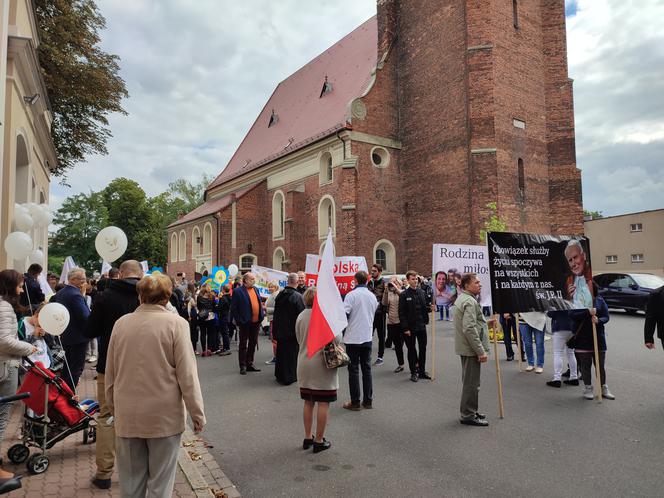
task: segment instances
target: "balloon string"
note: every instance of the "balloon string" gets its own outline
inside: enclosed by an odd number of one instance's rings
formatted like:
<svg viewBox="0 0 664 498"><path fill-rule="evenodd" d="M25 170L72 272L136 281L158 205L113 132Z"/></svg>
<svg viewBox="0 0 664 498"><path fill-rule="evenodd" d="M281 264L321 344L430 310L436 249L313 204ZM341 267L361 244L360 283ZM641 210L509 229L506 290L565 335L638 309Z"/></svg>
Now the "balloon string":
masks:
<svg viewBox="0 0 664 498"><path fill-rule="evenodd" d="M64 359L64 363L70 378L73 384L73 378L68 364L66 352L65 351ZM54 337L56 338L59 344L60 348L64 351L64 347L62 345L61 340L59 335ZM72 386L73 392L74 390L74 395L76 395L76 386Z"/></svg>

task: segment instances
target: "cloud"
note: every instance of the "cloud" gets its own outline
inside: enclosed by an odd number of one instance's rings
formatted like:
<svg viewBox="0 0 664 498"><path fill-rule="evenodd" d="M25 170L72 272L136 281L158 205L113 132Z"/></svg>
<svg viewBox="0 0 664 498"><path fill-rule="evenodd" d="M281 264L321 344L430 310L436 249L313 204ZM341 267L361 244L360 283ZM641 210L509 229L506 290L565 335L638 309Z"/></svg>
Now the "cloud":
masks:
<svg viewBox="0 0 664 498"><path fill-rule="evenodd" d="M664 16L664 4L657 0L642 0L636 9L628 2L617 0L579 0L575 2L575 15L567 19L569 65L574 84L576 128L577 162L583 173L584 204L587 209L604 211L605 216L664 207L662 181L664 169L664 57L664 33L660 28L660 21Z"/></svg>

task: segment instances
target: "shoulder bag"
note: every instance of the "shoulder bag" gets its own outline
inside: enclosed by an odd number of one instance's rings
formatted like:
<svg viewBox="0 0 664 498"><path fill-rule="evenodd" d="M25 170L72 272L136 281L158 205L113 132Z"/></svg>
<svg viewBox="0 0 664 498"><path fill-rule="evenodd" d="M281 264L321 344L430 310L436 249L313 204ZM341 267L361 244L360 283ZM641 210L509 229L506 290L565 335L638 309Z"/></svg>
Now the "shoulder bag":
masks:
<svg viewBox="0 0 664 498"><path fill-rule="evenodd" d="M350 363L350 359L341 344L338 344L333 341L324 346L323 355L325 366L329 369L333 369L345 366Z"/></svg>

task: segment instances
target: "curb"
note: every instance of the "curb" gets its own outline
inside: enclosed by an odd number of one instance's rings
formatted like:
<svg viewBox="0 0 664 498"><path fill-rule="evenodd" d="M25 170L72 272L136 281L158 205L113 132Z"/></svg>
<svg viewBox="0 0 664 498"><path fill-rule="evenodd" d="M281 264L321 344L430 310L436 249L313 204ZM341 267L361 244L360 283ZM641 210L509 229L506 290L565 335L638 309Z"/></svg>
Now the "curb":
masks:
<svg viewBox="0 0 664 498"><path fill-rule="evenodd" d="M200 437L194 434L188 425L182 436L182 441L178 457L178 464L194 492L198 498L241 498L241 495L235 486L221 469L206 447L206 442Z"/></svg>

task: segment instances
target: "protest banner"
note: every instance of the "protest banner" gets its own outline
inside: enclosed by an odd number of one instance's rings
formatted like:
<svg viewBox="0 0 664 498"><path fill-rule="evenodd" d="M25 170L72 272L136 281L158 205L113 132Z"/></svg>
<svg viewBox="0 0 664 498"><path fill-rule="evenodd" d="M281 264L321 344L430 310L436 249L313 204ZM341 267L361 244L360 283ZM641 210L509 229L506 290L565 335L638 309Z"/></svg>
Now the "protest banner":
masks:
<svg viewBox="0 0 664 498"><path fill-rule="evenodd" d="M335 258L334 271L335 280L342 296L344 296L354 288L355 283L353 279L355 273L359 271L368 271L367 263L364 257L360 256L344 256ZM318 270L322 259L317 255L307 254L305 269L306 279L306 287L316 285L318 276Z"/></svg>
<svg viewBox="0 0 664 498"><path fill-rule="evenodd" d="M457 286L461 276L465 273L476 273L482 284L482 290L480 300L480 305L488 307L492 306L491 297L488 252L486 246L447 244L433 244L433 270L432 275L434 298L438 292L445 294L458 292ZM439 272L445 272L445 283L442 276Z"/></svg>
<svg viewBox="0 0 664 498"><path fill-rule="evenodd" d="M261 297L269 297L270 293L268 289L268 283L275 281L281 289L286 288L288 273L261 266L253 265L252 264L251 271L256 276L256 281L254 285L258 291Z"/></svg>
<svg viewBox="0 0 664 498"><path fill-rule="evenodd" d="M487 236L492 300L495 312L506 313L575 309L588 309L593 307L592 288L592 278L589 240L582 236L564 236L540 235L500 232L489 232Z"/></svg>

